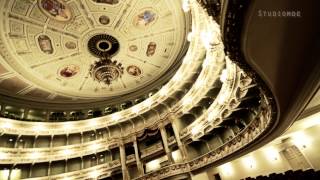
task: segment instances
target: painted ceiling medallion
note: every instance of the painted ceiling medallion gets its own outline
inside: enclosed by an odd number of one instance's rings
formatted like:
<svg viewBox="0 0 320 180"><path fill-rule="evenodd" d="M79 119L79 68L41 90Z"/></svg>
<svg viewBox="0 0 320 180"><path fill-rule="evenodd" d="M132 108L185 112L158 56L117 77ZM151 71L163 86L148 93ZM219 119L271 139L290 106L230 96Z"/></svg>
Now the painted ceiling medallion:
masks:
<svg viewBox="0 0 320 180"><path fill-rule="evenodd" d="M110 18L107 16L103 15L99 17L99 21L101 24L106 25L110 23Z"/></svg>
<svg viewBox="0 0 320 180"><path fill-rule="evenodd" d="M148 45L146 53L147 56L149 57L154 55L156 51L157 44L154 42L150 42Z"/></svg>
<svg viewBox="0 0 320 180"><path fill-rule="evenodd" d="M76 49L77 45L75 42L69 41L65 43L65 47L68 49Z"/></svg>
<svg viewBox="0 0 320 180"><path fill-rule="evenodd" d="M131 65L127 67L126 70L129 75L134 76L136 77L141 75L142 74L142 70L137 66L133 65Z"/></svg>
<svg viewBox="0 0 320 180"><path fill-rule="evenodd" d="M135 45L131 45L130 47L129 45L129 50L133 52L134 52L138 50L138 47Z"/></svg>
<svg viewBox="0 0 320 180"><path fill-rule="evenodd" d="M52 42L50 38L46 35L42 35L38 36L38 43L41 50L43 52L47 54L52 54L54 51L52 44Z"/></svg>
<svg viewBox="0 0 320 180"><path fill-rule="evenodd" d="M70 64L72 65L68 65L64 67L59 71L59 75L65 78L70 78L74 76L79 73L80 69L80 67L76 65Z"/></svg>
<svg viewBox="0 0 320 180"><path fill-rule="evenodd" d="M91 65L90 71L90 75L93 79L95 81L102 82L106 84L106 85L110 85L112 82L113 81L117 80L122 77L123 73L124 73L124 69L122 66L122 64L117 62L116 60L114 61L107 57L108 58L102 58L98 61Z"/></svg>
<svg viewBox="0 0 320 180"><path fill-rule="evenodd" d="M135 26L140 27L145 27L155 22L157 16L156 13L155 13L151 10L144 10L144 11L140 13L134 18L134 22L133 22Z"/></svg>
<svg viewBox="0 0 320 180"><path fill-rule="evenodd" d="M67 4L66 4L61 0L39 0L39 6L42 11L49 17L55 20L60 21L67 21L71 20L72 16L72 14L71 10Z"/></svg>

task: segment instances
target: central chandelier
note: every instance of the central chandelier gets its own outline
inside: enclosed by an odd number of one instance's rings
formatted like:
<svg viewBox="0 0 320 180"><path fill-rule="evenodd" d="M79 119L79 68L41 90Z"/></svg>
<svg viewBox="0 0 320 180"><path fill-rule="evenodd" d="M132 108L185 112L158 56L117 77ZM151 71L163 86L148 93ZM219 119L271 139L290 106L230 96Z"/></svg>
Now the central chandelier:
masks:
<svg viewBox="0 0 320 180"><path fill-rule="evenodd" d="M122 64L117 62L116 60L112 61L110 58L106 57L105 58L101 58L99 61L93 62L95 63L91 65L90 70L90 75L94 80L95 81L102 82L108 85L112 84L111 83L119 78L121 78L124 72L124 67L123 69Z"/></svg>
<svg viewBox="0 0 320 180"><path fill-rule="evenodd" d="M99 34L92 37L91 37L88 43L88 48L92 55L93 55L99 58L99 60L94 62L90 67L89 72L94 81L102 82L107 85L111 85L112 82L117 80L123 76L124 70L121 63L118 63L115 59L114 61L110 58L113 56L118 52L120 46L118 40L112 36L107 34Z"/></svg>

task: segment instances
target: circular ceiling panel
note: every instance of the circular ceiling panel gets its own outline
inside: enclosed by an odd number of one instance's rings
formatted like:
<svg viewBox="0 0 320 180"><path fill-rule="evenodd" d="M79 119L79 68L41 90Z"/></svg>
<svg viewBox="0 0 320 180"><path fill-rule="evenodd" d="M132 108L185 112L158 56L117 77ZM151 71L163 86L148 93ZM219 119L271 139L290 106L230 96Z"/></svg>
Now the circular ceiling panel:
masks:
<svg viewBox="0 0 320 180"><path fill-rule="evenodd" d="M14 0L0 2L1 19L3 23L1 27L0 48L1 55L0 60L0 93L20 98L31 98L37 101L59 102L74 101L78 102L100 100L125 94L130 94L156 83L159 78L163 77L166 73L181 57L181 50L186 44L185 39L186 19L182 10L180 1L165 0L151 1L120 0L103 2L92 0L79 1L58 0ZM104 83L95 79L96 75L92 76L92 70L106 53L109 58L107 62L112 64L104 64L104 68L97 67L93 70L99 73L99 77L107 77L114 80L109 83ZM115 67L121 67L119 76L113 79L112 73L115 74ZM117 65L113 67L115 61Z"/></svg>

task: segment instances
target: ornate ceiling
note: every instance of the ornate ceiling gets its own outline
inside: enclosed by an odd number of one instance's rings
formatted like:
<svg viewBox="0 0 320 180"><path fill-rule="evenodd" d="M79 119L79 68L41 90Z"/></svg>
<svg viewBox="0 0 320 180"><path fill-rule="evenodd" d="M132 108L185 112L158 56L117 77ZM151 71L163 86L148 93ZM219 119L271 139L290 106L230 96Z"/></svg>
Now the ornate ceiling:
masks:
<svg viewBox="0 0 320 180"><path fill-rule="evenodd" d="M57 102L84 102L100 100L134 92L147 87L165 75L168 70L180 60L181 50L185 45L186 20L179 1L165 0L107 0L103 1L91 0L12 0L0 2L1 19L0 42L0 94L38 101ZM120 64L122 71L118 72L119 77L114 79L109 85L97 80L90 70L99 59L91 49L102 50L113 48L109 41L99 39L99 35L113 37L118 42L119 48L110 59ZM87 47L90 39L94 43Z"/></svg>

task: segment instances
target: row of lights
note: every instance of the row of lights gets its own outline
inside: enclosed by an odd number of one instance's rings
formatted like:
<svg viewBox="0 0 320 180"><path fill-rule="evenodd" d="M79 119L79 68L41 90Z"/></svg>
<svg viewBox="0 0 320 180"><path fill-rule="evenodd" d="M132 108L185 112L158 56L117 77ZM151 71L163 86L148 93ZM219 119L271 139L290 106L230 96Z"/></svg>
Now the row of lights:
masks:
<svg viewBox="0 0 320 180"><path fill-rule="evenodd" d="M304 149L311 145L312 139L303 132L301 131L299 132L293 133L290 137L293 144L297 146L298 148L303 150ZM276 147L271 146L263 148L263 153L268 161L273 164L281 162L280 161L280 156L279 151ZM246 156L241 159L241 162L248 170L257 168L257 161L252 154L247 156ZM227 162L229 163L224 164L219 167L219 170L226 176L231 176L235 173L231 162Z"/></svg>
<svg viewBox="0 0 320 180"><path fill-rule="evenodd" d="M47 154L43 154L39 152L35 151L33 152L31 152L28 157L31 159L37 159L41 158L42 155L46 157L47 156L48 156ZM74 152L74 150L68 148L63 150L62 150L59 152L61 155L68 156L72 155ZM89 146L88 145L88 150L92 151L96 151L103 146L100 145L102 144L98 144L94 143ZM0 160L2 159L6 159L8 158L8 154L4 152L1 152L0 150Z"/></svg>

